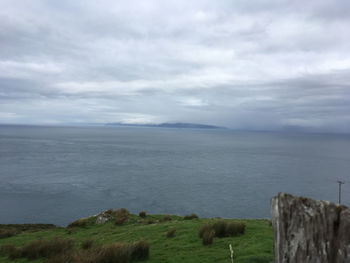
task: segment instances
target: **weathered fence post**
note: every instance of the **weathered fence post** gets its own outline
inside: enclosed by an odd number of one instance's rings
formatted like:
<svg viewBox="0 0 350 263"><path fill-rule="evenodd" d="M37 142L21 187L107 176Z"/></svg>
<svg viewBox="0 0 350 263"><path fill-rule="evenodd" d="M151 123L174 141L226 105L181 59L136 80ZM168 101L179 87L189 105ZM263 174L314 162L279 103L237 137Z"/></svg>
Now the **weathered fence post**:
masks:
<svg viewBox="0 0 350 263"><path fill-rule="evenodd" d="M338 205L324 201L318 201L302 197L295 197L291 195L281 193L271 199L272 224L274 231L274 249L275 263L350 263L350 211L347 207Z"/></svg>

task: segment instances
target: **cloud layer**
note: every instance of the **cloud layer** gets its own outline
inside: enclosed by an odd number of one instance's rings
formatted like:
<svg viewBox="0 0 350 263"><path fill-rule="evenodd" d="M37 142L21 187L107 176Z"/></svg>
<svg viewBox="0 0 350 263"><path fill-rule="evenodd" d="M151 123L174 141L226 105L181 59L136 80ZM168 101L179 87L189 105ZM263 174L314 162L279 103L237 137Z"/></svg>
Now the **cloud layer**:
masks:
<svg viewBox="0 0 350 263"><path fill-rule="evenodd" d="M317 131L350 132L350 2L345 0L275 1L270 0L174 1L151 0L147 1L76 1L0 0L0 123L89 123L122 122L136 123L151 122L191 122L221 125L238 129L292 129Z"/></svg>

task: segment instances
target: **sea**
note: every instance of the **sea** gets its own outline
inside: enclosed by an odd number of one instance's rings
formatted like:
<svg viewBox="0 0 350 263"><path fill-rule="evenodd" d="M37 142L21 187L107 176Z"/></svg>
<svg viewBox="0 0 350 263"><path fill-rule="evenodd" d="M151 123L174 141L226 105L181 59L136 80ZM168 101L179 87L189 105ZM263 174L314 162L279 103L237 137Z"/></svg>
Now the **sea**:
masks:
<svg viewBox="0 0 350 263"><path fill-rule="evenodd" d="M0 224L15 223L51 223L64 226L76 219L93 215L110 208L116 209L124 207L134 214L144 210L151 214L172 214L183 215L194 213L201 217L244 218L270 218L270 198L281 192L334 202L338 202L338 180L344 181L341 194L342 204L350 206L350 135L338 134L320 134L285 132L257 132L235 131L227 129L191 129L105 126L95 127L75 127L0 125Z"/></svg>

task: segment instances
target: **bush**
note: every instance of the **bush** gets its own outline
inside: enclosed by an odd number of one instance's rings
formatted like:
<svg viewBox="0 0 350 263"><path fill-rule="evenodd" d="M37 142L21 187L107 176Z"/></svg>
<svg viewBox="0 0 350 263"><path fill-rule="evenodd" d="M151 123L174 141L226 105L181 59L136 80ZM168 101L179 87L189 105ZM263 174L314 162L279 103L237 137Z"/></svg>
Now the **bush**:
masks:
<svg viewBox="0 0 350 263"><path fill-rule="evenodd" d="M171 228L173 229L169 229L166 235L166 237L170 238L175 236L176 228Z"/></svg>
<svg viewBox="0 0 350 263"><path fill-rule="evenodd" d="M18 248L12 245L6 245L0 247L0 255L8 255L10 259L14 260L18 258L25 257L29 259L35 259L43 257L49 257L68 252L72 250L73 246L73 242L69 239L59 239L58 238L51 240L39 240L33 241L21 248Z"/></svg>
<svg viewBox="0 0 350 263"><path fill-rule="evenodd" d="M0 256L5 256L7 255L9 259L14 260L22 257L22 253L21 249L16 247L13 245L7 244L9 245L4 245L0 247Z"/></svg>
<svg viewBox="0 0 350 263"><path fill-rule="evenodd" d="M81 218L83 219L79 219L75 221L74 221L67 226L68 228L77 227L86 227L88 224L89 223L87 218Z"/></svg>
<svg viewBox="0 0 350 263"><path fill-rule="evenodd" d="M199 235L200 238L203 238L203 234L206 232L213 230L213 227L211 225L207 224L204 225L200 228Z"/></svg>
<svg viewBox="0 0 350 263"><path fill-rule="evenodd" d="M74 228L67 228L66 233L70 235L74 233L75 231L76 233L76 229Z"/></svg>
<svg viewBox="0 0 350 263"><path fill-rule="evenodd" d="M30 243L21 248L17 248L12 245L0 246L0 256L9 255L10 259L14 260L22 257L26 257L30 260L44 257L48 259L45 263L128 263L134 260L141 260L148 259L149 255L149 243L145 241L139 241L132 244L114 243L107 246L102 246L92 249L85 249L83 244L87 243L90 248L92 244L92 240L85 240L82 244L83 250L73 250L73 244L71 240L56 239L50 240L37 240Z"/></svg>
<svg viewBox="0 0 350 263"><path fill-rule="evenodd" d="M0 248L0 256L4 256L9 255L15 251L16 250L18 249L13 245L9 245L9 244L7 245L2 245Z"/></svg>
<svg viewBox="0 0 350 263"><path fill-rule="evenodd" d="M239 235L244 234L245 230L245 225L244 223L234 222L228 222L226 226L226 236L235 236Z"/></svg>
<svg viewBox="0 0 350 263"><path fill-rule="evenodd" d="M146 217L146 211L143 211L139 212L139 217L144 218Z"/></svg>
<svg viewBox="0 0 350 263"><path fill-rule="evenodd" d="M203 233L202 240L203 245L209 245L213 243L213 240L215 236L215 231L213 230L208 230L210 231L206 231Z"/></svg>
<svg viewBox="0 0 350 263"><path fill-rule="evenodd" d="M193 214L187 215L184 216L184 220L187 220L198 219L198 216L196 214L192 213Z"/></svg>
<svg viewBox="0 0 350 263"><path fill-rule="evenodd" d="M73 246L73 243L71 239L62 239L56 238L52 240L39 240L33 241L21 248L21 257L26 257L29 259L35 259L43 257L48 257L60 254L72 250Z"/></svg>
<svg viewBox="0 0 350 263"><path fill-rule="evenodd" d="M99 263L129 263L131 258L131 249L130 245L119 243L114 243L106 247L103 247L97 251L97 255L95 255L95 259L96 258L94 262Z"/></svg>
<svg viewBox="0 0 350 263"><path fill-rule="evenodd" d="M115 225L123 225L128 219L128 217L117 217L116 222L115 220Z"/></svg>
<svg viewBox="0 0 350 263"><path fill-rule="evenodd" d="M83 241L81 245L82 249L85 249L86 250L91 248L93 244L93 240L91 239L87 239Z"/></svg>
<svg viewBox="0 0 350 263"><path fill-rule="evenodd" d="M172 219L170 215L164 215L161 219L160 217L160 222L171 221Z"/></svg>
<svg viewBox="0 0 350 263"><path fill-rule="evenodd" d="M228 222L221 220L219 220L212 224L208 224L204 225L200 228L199 235L202 239L204 234L204 233L213 230L215 234L216 237L223 238L221 237L235 236L239 235L244 234L245 230L245 224L240 222Z"/></svg>
<svg viewBox="0 0 350 263"><path fill-rule="evenodd" d="M212 227L215 232L215 236L220 237L225 237L226 235L226 231L227 223L225 221L221 220L220 220L216 222L212 225Z"/></svg>
<svg viewBox="0 0 350 263"><path fill-rule="evenodd" d="M156 223L156 220L150 218L150 219L144 221L146 225L147 224L152 224Z"/></svg>
<svg viewBox="0 0 350 263"><path fill-rule="evenodd" d="M115 222L116 225L122 225L127 221L129 216L129 212L128 210L124 208L122 208L118 209L115 213L117 218Z"/></svg>
<svg viewBox="0 0 350 263"><path fill-rule="evenodd" d="M8 258L11 260L15 260L20 258L23 257L23 253L21 249L20 248L16 248L14 249L10 251L9 250Z"/></svg>
<svg viewBox="0 0 350 263"><path fill-rule="evenodd" d="M92 263L94 262L92 258L89 256L88 258L86 257L81 256L81 253L77 252L73 253L66 253L57 255L49 258L45 263Z"/></svg>
<svg viewBox="0 0 350 263"><path fill-rule="evenodd" d="M131 260L145 260L149 258L149 249L150 247L148 242L142 240L132 244L131 249Z"/></svg>
<svg viewBox="0 0 350 263"><path fill-rule="evenodd" d="M88 250L82 250L61 254L50 258L46 263L128 263L134 260L143 260L149 258L149 244L144 241L140 241L133 244L115 243L106 246Z"/></svg>
<svg viewBox="0 0 350 263"><path fill-rule="evenodd" d="M17 234L19 232L14 228L8 228L6 229L1 229L0 232L0 238L6 238L11 237Z"/></svg>
<svg viewBox="0 0 350 263"><path fill-rule="evenodd" d="M118 217L128 217L130 213L129 212L128 210L124 208L119 208L121 209L118 209L115 213L118 219Z"/></svg>

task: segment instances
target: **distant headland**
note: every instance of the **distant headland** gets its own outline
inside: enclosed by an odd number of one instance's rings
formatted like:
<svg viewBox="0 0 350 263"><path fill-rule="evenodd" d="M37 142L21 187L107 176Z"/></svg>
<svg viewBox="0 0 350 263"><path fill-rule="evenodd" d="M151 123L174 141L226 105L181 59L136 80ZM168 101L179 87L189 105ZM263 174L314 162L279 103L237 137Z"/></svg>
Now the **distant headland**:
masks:
<svg viewBox="0 0 350 263"><path fill-rule="evenodd" d="M110 126L119 126L138 127L154 127L169 128L173 128L192 129L226 129L228 128L218 126L202 124L190 123L172 123L148 124L139 124L119 123L108 123L105 125Z"/></svg>

